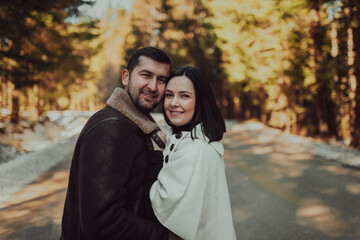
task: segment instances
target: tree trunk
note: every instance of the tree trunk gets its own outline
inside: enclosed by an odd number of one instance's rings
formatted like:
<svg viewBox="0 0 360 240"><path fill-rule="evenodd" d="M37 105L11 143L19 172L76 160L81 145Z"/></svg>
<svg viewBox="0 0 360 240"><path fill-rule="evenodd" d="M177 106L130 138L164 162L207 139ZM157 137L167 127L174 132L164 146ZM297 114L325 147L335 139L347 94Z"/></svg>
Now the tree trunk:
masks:
<svg viewBox="0 0 360 240"><path fill-rule="evenodd" d="M5 104L5 96L4 92L5 93L4 89L6 89L6 84L3 78L1 76L0 79L0 120L2 117L2 113L1 109L4 108Z"/></svg>
<svg viewBox="0 0 360 240"><path fill-rule="evenodd" d="M243 86L242 87L242 92L240 96L239 95L240 103L240 114L239 112L240 117L238 117L242 120L247 120L251 118L250 108L251 110L250 103L250 99L247 92L246 94L243 89L244 89L245 85Z"/></svg>
<svg viewBox="0 0 360 240"><path fill-rule="evenodd" d="M359 27L360 21L360 4L358 1L352 0L351 3L351 10L352 10L356 11L353 13L354 19L357 24L353 27L353 32L354 54L354 67L355 89L355 94L354 98L355 106L355 116L352 134L352 145L359 147L360 145L360 25ZM355 7L356 4L356 9Z"/></svg>
<svg viewBox="0 0 360 240"><path fill-rule="evenodd" d="M331 54L333 58L336 58L338 55L339 50L337 36L337 25L335 20L333 20L331 24Z"/></svg>
<svg viewBox="0 0 360 240"><path fill-rule="evenodd" d="M5 83L3 81L2 77L0 77L0 108L3 108L4 102L4 98L3 89L5 85ZM0 112L0 117L1 115L1 110Z"/></svg>
<svg viewBox="0 0 360 240"><path fill-rule="evenodd" d="M349 97L351 91L350 86L349 62L351 62L352 48L351 43L353 38L349 39L349 29L351 25L351 21L349 13L350 11L350 5L349 0L343 0L343 10L341 16L338 21L337 37L339 53L336 57L334 65L336 70L335 79L334 78L336 89L336 95L338 99L338 108L339 134L345 143L350 144L352 132L351 128L353 127L352 118L351 116L353 111Z"/></svg>
<svg viewBox="0 0 360 240"><path fill-rule="evenodd" d="M342 59L342 57L347 55L347 51L344 47L340 48L339 45L347 46L347 35L344 35L344 25L346 30L348 23L348 18L344 16L338 19L333 19L331 25L331 55L333 58L333 81L335 94L334 107L333 109L337 109L337 115L333 115L336 123L336 135L338 139L340 135L343 140L348 141L350 136L349 129L350 123L346 120L349 114L347 109L348 107L346 102L348 97L345 91L347 91L347 87L343 87L345 81L346 82L347 76L344 76L344 72L343 69L346 64Z"/></svg>
<svg viewBox="0 0 360 240"><path fill-rule="evenodd" d="M332 137L337 136L337 133L335 120L334 105L333 101L331 97L331 89L329 85L329 81L326 77L325 70L323 65L324 59L322 47L323 45L323 37L321 33L321 27L320 12L321 0L311 0L310 3L311 29L310 31L313 42L314 56L315 72L315 76L316 80L317 90L315 98L316 102L315 106L316 110L316 114L318 122L318 131L320 136L328 137Z"/></svg>
<svg viewBox="0 0 360 240"><path fill-rule="evenodd" d="M234 104L232 95L230 90L228 90L226 99L227 101L227 118L229 119L233 119L234 117Z"/></svg>
<svg viewBox="0 0 360 240"><path fill-rule="evenodd" d="M316 111L318 130L320 135L326 135L328 132L328 128L326 122L324 121L325 117L323 111L325 108L324 103L324 99L323 99L325 92L321 69L322 69L323 57L322 47L323 43L320 31L320 0L310 0L310 5L311 29L310 31L313 42L314 58L315 70L315 74L316 82L318 87L315 99L316 101L315 105Z"/></svg>
<svg viewBox="0 0 360 240"><path fill-rule="evenodd" d="M5 78L3 83L2 86L3 90L2 88L2 108L6 108L7 110L11 111L12 105L12 93L14 89L13 84L10 82Z"/></svg>
<svg viewBox="0 0 360 240"><path fill-rule="evenodd" d="M20 98L18 93L15 89L12 96L12 101L11 118L11 122L17 124L19 122L19 118L20 102Z"/></svg>
<svg viewBox="0 0 360 240"><path fill-rule="evenodd" d="M36 89L37 99L37 116L41 116L44 110L44 105L45 103L43 99L42 98L41 90L42 90L40 86L39 85Z"/></svg>

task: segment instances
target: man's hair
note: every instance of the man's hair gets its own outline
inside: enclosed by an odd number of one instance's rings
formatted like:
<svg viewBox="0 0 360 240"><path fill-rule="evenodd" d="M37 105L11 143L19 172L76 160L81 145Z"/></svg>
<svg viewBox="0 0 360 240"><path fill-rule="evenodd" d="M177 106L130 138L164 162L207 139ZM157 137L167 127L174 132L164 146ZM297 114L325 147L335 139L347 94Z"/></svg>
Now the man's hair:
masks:
<svg viewBox="0 0 360 240"><path fill-rule="evenodd" d="M195 133L193 130L198 123L202 123L202 129L205 136L209 138L210 142L215 141L220 141L223 137L223 135L226 130L225 123L221 113L216 103L214 95L210 85L207 79L200 69L196 67L191 66L187 66L174 70L170 75L169 80L167 84L175 77L180 76L185 76L190 79L193 84L195 92L195 109L193 118L190 122L191 134L192 138L194 138L193 133ZM165 114L163 110L165 119L168 124L173 127L173 126Z"/></svg>
<svg viewBox="0 0 360 240"><path fill-rule="evenodd" d="M131 56L128 62L127 69L129 72L131 74L134 68L139 64L139 60L140 56L145 56L150 58L158 62L165 63L170 65L170 72L171 70L171 61L168 55L166 54L162 51L154 47L146 47L139 49L133 54Z"/></svg>

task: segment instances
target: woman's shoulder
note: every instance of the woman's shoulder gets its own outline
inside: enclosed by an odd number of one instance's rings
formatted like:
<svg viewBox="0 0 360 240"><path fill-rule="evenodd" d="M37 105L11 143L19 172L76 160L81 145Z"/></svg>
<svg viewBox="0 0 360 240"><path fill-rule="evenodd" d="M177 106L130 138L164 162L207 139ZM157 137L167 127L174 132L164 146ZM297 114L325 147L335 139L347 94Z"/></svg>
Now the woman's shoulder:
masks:
<svg viewBox="0 0 360 240"><path fill-rule="evenodd" d="M213 142L209 143L208 141L209 140L202 137L196 136L192 138L190 133L188 132L184 134L186 134L183 138L179 139L174 138L170 138L169 144L170 148L172 147L174 150L188 153L192 155L211 155L215 152L222 156L224 150L223 146L221 142Z"/></svg>

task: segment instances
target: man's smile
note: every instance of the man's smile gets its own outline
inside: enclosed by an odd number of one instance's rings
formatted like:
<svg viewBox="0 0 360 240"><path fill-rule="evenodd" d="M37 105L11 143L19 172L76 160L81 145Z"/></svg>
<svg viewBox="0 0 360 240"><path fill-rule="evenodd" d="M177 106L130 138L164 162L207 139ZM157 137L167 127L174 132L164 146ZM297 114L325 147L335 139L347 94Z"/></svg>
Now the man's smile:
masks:
<svg viewBox="0 0 360 240"><path fill-rule="evenodd" d="M144 99L152 100L156 99L157 95L155 93L151 93L146 91L142 91L141 94L146 98Z"/></svg>

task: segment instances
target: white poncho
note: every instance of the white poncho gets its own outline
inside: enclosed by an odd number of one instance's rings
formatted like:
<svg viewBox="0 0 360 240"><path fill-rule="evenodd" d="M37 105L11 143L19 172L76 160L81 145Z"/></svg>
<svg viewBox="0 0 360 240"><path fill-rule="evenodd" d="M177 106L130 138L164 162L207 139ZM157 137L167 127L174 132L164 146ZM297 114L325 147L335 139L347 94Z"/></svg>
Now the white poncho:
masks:
<svg viewBox="0 0 360 240"><path fill-rule="evenodd" d="M150 198L154 212L159 221L167 228L185 240L232 240L236 239L232 218L227 182L225 176L224 162L223 157L224 149L221 142L213 142L209 144L207 138L203 136L201 129L201 125L196 126L197 139L191 140L191 132L180 132L182 136L171 135L167 140L167 145L163 152L164 160L163 167L158 176L158 180L152 185L150 192Z"/></svg>

